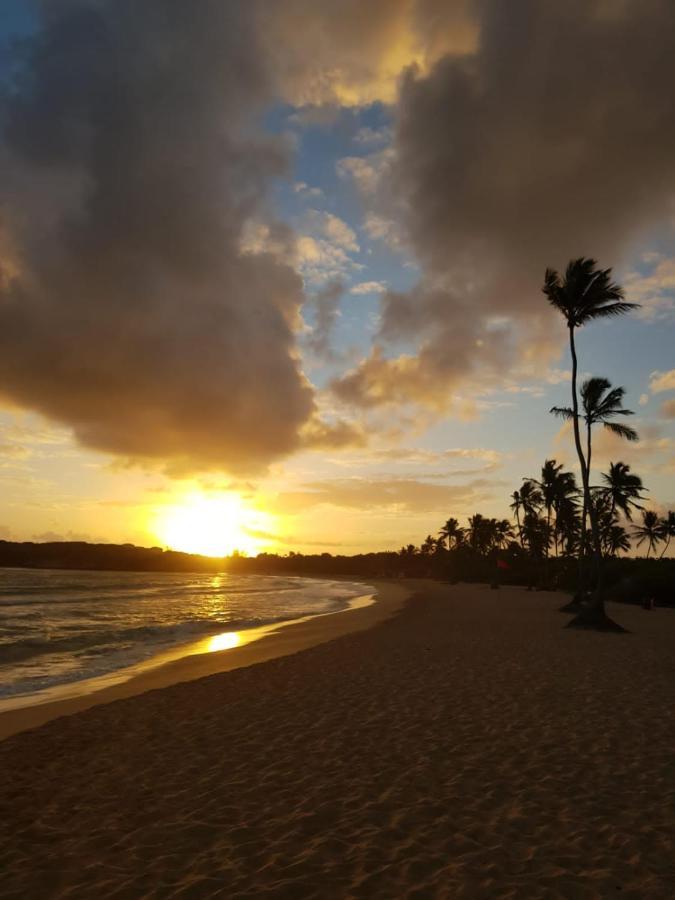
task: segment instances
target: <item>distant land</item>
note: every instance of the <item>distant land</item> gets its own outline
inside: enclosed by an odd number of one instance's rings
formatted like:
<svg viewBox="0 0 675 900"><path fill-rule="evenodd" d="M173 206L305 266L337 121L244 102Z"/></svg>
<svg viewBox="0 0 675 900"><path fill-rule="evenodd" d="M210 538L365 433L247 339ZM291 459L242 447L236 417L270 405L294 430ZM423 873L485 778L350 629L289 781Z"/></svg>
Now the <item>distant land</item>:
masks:
<svg viewBox="0 0 675 900"><path fill-rule="evenodd" d="M309 574L323 575L342 574L350 576L389 576L403 574L401 557L395 552L370 553L353 556L333 556L329 554L303 555L291 551L286 555L260 553L257 557L247 557L236 553L228 557L213 557L187 553L156 547L147 548L128 544L90 543L81 541L47 542L16 542L0 540L0 567L43 568L82 570L215 573L228 571L239 574ZM413 574L422 574L429 564L420 558Z"/></svg>
<svg viewBox="0 0 675 900"><path fill-rule="evenodd" d="M0 540L0 567L46 568L86 570L192 572L218 572L224 570L224 559L215 558L163 549L159 547L146 548L128 544L91 543L78 541L58 542L15 542Z"/></svg>

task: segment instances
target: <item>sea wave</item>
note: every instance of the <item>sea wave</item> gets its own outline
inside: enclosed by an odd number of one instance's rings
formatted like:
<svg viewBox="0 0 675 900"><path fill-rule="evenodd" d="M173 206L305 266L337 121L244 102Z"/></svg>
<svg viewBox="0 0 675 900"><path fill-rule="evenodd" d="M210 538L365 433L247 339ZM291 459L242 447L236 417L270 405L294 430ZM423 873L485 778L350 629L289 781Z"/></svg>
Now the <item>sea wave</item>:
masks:
<svg viewBox="0 0 675 900"><path fill-rule="evenodd" d="M33 692L47 687L106 674L164 653L167 649L225 631L238 631L345 608L350 599L370 590L361 583L279 576L245 576L162 573L109 573L0 569L0 698Z"/></svg>

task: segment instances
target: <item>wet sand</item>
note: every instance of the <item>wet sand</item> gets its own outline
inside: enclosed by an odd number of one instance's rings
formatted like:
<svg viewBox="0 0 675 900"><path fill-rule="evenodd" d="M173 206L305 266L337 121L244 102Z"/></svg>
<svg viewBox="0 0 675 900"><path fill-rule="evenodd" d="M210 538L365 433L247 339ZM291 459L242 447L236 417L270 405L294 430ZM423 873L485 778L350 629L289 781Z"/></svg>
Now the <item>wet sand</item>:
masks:
<svg viewBox="0 0 675 900"><path fill-rule="evenodd" d="M402 612L371 627L280 658L120 700L58 719L0 742L0 896L22 898L287 898L672 898L675 894L675 613L614 606L610 613L632 633L621 635L564 630L560 595L415 583L413 597Z"/></svg>

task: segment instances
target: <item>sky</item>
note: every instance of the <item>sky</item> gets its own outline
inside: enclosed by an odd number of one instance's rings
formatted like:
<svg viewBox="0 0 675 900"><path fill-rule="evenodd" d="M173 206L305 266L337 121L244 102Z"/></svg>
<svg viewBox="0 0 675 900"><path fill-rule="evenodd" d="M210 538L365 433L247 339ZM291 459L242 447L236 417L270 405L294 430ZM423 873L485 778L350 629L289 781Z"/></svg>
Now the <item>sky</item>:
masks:
<svg viewBox="0 0 675 900"><path fill-rule="evenodd" d="M675 507L675 9L670 0L513 0L369 0L202 1L196 5L173 0L3 0L0 40L0 539L114 541L207 552L364 552L420 542L451 516L509 516L509 495L552 457L575 469L572 436L547 410L569 403L569 359L563 323L541 293L544 272L583 254L610 268L638 309L620 320L591 324L578 333L580 371L622 385L642 441L631 446L597 434L594 481L610 461L624 460L644 478L650 506L660 511Z"/></svg>

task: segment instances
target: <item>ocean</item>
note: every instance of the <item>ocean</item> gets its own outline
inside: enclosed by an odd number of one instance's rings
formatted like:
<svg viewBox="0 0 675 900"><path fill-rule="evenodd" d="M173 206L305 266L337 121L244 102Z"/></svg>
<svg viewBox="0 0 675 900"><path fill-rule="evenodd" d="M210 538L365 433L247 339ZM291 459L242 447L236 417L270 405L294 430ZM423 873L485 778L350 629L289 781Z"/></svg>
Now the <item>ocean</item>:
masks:
<svg viewBox="0 0 675 900"><path fill-rule="evenodd" d="M354 598L374 593L370 586L354 582L279 576L64 571L63 570L0 569L0 699L32 694L46 689L104 675L135 665L173 649L219 633L240 631L307 616L335 612L347 607Z"/></svg>

